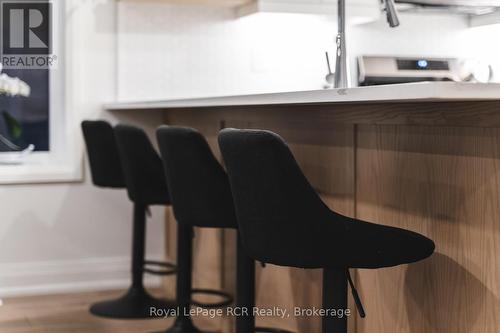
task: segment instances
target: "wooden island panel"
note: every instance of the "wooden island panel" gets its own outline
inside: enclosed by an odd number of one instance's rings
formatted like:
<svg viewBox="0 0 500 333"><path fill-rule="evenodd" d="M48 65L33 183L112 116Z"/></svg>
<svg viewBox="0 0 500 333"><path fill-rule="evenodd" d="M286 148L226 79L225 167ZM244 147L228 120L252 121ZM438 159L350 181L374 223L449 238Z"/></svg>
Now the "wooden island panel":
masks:
<svg viewBox="0 0 500 333"><path fill-rule="evenodd" d="M218 153L216 138L219 128L229 127L270 129L277 132L287 140L305 174L331 208L340 213L378 223L402 227L419 232L435 240L437 247L435 256L421 263L376 271L359 270L356 278L368 316L364 319L353 317L349 320L351 332L368 333L404 332L415 333L489 333L500 332L500 265L496 254L500 248L500 115L500 102L430 102L426 103L390 103L384 104L276 106L179 109L164 110L166 124L195 127L208 137L211 147ZM259 306L320 306L321 272L269 266L258 270L257 295ZM200 258L210 256L219 260L196 260L195 283L219 285L229 291L234 290L234 233L226 231L201 231L215 234L202 238L207 240L195 255ZM299 332L320 332L320 319L290 318L284 320L268 318L264 323ZM222 330L230 330L231 325L225 324Z"/></svg>
<svg viewBox="0 0 500 333"><path fill-rule="evenodd" d="M444 333L489 333L500 332L500 262L498 256L500 248L500 129L490 128L416 127L402 126L360 126L358 132L357 163L357 218L409 229L425 234L434 240L437 246L436 253L429 259L420 263L397 268L360 272L360 281L368 314L367 319L359 321L359 332Z"/></svg>

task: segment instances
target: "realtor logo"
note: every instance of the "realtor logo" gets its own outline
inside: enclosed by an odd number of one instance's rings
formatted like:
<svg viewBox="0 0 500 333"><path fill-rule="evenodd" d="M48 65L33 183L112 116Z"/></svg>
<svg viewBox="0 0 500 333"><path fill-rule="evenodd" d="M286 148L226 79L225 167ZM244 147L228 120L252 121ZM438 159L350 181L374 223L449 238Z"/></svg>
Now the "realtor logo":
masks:
<svg viewBox="0 0 500 333"><path fill-rule="evenodd" d="M50 29L50 23L51 3L3 3L2 20L4 22L3 37L3 54L48 54L51 52Z"/></svg>
<svg viewBox="0 0 500 333"><path fill-rule="evenodd" d="M51 67L54 61L54 57L52 47L52 41L53 31L52 27L53 13L52 3L47 0L38 1L34 0L29 1L23 0L0 0L1 36L1 56L0 61L5 68L15 68L20 69L25 68L38 69Z"/></svg>

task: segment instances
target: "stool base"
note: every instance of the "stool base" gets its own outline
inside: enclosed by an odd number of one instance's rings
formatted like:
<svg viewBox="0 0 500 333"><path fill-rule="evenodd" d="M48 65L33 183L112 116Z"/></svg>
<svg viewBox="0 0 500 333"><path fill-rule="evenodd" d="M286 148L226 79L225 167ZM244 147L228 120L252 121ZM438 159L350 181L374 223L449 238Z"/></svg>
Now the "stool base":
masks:
<svg viewBox="0 0 500 333"><path fill-rule="evenodd" d="M174 309L177 307L174 303L154 298L143 288L130 288L126 294L120 298L113 300L105 301L94 304L90 307L90 312L94 315L102 317L120 319L157 319L157 317L152 316L150 312L151 308L162 309Z"/></svg>

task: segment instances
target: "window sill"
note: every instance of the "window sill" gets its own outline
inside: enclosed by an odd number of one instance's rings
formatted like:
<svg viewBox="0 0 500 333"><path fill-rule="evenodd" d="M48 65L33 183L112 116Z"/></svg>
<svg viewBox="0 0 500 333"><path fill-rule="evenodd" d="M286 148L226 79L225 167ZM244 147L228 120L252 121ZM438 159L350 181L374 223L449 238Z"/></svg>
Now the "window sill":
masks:
<svg viewBox="0 0 500 333"><path fill-rule="evenodd" d="M49 154L45 154L34 154L28 158L26 162L20 165L0 165L0 184L29 184L52 183L58 183L79 182L83 181L83 174L82 161L66 162L57 161L49 158Z"/></svg>

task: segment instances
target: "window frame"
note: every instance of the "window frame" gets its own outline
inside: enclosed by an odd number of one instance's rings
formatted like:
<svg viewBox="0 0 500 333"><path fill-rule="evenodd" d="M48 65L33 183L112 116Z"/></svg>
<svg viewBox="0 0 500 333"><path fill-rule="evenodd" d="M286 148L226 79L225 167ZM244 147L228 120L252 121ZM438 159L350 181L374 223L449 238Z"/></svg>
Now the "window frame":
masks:
<svg viewBox="0 0 500 333"><path fill-rule="evenodd" d="M28 156L22 165L0 165L0 184L56 183L61 182L79 182L83 180L83 169L82 148L78 144L77 129L72 127L76 120L68 104L67 96L68 88L66 75L69 64L66 47L66 10L65 1L57 0L53 2L53 43L58 59L57 67L50 70L49 79L49 152L34 152Z"/></svg>

